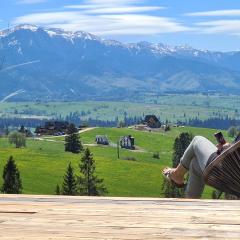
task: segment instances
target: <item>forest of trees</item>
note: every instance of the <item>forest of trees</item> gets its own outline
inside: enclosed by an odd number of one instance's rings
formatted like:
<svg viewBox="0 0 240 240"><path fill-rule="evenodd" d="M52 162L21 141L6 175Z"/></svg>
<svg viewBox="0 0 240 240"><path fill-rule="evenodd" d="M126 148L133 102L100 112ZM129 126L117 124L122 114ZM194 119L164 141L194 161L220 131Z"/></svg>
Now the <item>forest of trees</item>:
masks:
<svg viewBox="0 0 240 240"><path fill-rule="evenodd" d="M94 119L90 118L86 120L82 120L78 115L70 113L72 114L68 115L64 118L61 117L57 119L53 119L43 120L31 118L0 118L0 135L6 130L9 128L19 128L20 126L24 126L27 128L35 128L38 126L44 126L45 122L48 121L56 121L60 120L67 121L67 122L75 124L76 126L80 126L82 125L92 127L116 127L119 125L119 121L124 123L124 126L128 126L141 123L144 120L140 117L126 117L121 121L116 117L115 120L109 121L111 120L102 120Z"/></svg>
<svg viewBox="0 0 240 240"><path fill-rule="evenodd" d="M227 117L225 118L212 118L205 120L200 120L197 118L193 119L189 119L187 122L183 123L184 122L179 122L179 124L195 127L210 128L221 129L226 130L230 128L232 126L240 126L240 120L232 119Z"/></svg>

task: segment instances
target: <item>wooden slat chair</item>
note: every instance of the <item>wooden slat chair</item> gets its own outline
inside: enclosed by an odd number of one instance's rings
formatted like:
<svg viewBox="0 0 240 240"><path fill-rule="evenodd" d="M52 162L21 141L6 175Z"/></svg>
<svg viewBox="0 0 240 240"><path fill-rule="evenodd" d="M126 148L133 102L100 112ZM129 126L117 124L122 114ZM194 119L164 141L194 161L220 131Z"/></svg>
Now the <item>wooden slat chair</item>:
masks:
<svg viewBox="0 0 240 240"><path fill-rule="evenodd" d="M235 195L235 196L240 197L240 141L239 141L224 151L215 159L208 165L204 171L204 179L206 184L213 187L222 192L223 192Z"/></svg>

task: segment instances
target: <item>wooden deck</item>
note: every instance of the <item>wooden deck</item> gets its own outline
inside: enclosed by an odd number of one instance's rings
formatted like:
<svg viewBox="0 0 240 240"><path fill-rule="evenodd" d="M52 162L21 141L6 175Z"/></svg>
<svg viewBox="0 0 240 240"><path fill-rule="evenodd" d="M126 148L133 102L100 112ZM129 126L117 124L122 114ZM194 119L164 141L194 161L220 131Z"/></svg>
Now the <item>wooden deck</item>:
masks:
<svg viewBox="0 0 240 240"><path fill-rule="evenodd" d="M0 195L0 239L31 239L38 240L54 239L58 240L63 239L137 239L228 239L240 239L240 201L212 201L190 200L158 199L128 198L101 198L48 196L6 195Z"/></svg>

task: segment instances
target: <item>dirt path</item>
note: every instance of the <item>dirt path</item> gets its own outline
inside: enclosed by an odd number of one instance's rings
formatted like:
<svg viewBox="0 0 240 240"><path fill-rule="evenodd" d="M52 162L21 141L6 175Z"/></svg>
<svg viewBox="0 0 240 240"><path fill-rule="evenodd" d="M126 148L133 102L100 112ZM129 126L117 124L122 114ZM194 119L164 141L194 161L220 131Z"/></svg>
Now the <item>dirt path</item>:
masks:
<svg viewBox="0 0 240 240"><path fill-rule="evenodd" d="M56 138L64 137L67 135L63 135L59 136L53 136L39 137L35 137L34 140L50 142L64 142L64 140L53 140ZM148 151L144 149L139 147L137 145L135 150L130 150L128 151L139 153L147 153ZM88 127L90 128L86 128L79 131L79 134L93 130L99 128L97 127ZM82 145L85 145L83 146L92 147L102 146L104 145L99 145L95 143L87 143ZM109 143L111 144L107 147L110 147L117 148L117 144L113 143Z"/></svg>
<svg viewBox="0 0 240 240"><path fill-rule="evenodd" d="M90 128L86 128L84 129L79 131L79 133L82 133L93 130L99 128L97 127L88 127Z"/></svg>
<svg viewBox="0 0 240 240"><path fill-rule="evenodd" d="M39 137L35 137L34 140L44 141L53 142L61 142L63 141L55 140L53 139L58 138L59 138L67 136L68 135L61 135L59 136L51 136ZM90 131L97 128L98 127L90 127L92 128L88 127L90 128L86 128L84 129L79 131L78 133L80 134L85 132Z"/></svg>

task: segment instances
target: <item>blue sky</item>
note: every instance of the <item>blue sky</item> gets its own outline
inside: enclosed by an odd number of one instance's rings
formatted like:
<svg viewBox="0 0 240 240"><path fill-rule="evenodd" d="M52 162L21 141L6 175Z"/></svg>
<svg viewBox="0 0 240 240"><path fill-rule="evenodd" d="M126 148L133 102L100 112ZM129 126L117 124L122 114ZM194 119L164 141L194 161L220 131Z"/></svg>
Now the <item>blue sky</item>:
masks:
<svg viewBox="0 0 240 240"><path fill-rule="evenodd" d="M180 45L187 44L197 48L223 51L240 50L240 0L156 0L152 1L148 0L1 0L0 5L0 29L7 28L8 25L13 26L20 24L35 24L40 26L55 27L73 31L83 30L107 38L128 42L145 41L156 42L160 42L172 45Z"/></svg>

